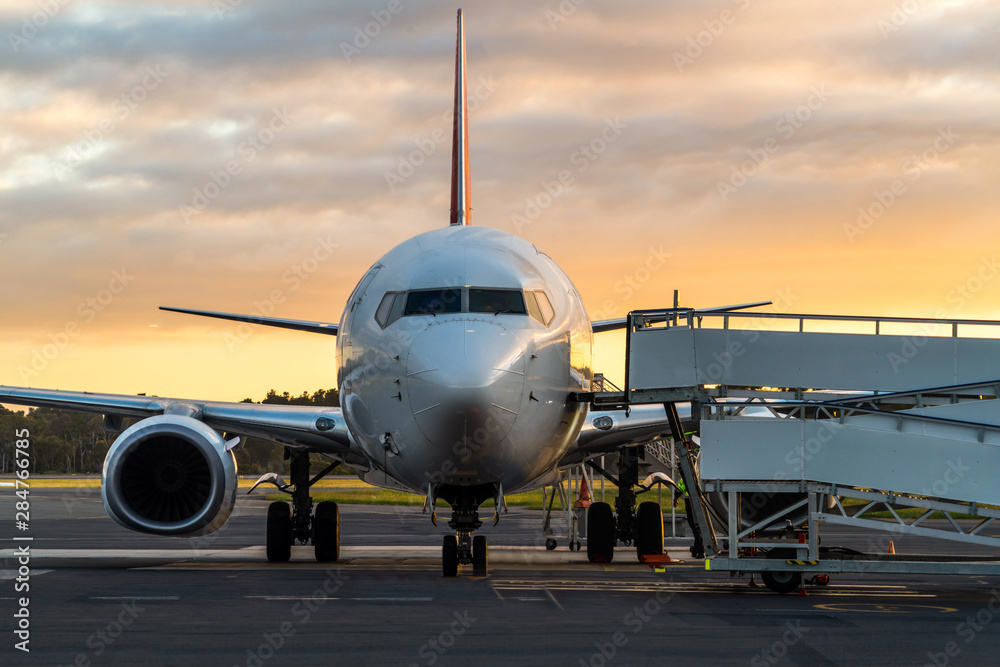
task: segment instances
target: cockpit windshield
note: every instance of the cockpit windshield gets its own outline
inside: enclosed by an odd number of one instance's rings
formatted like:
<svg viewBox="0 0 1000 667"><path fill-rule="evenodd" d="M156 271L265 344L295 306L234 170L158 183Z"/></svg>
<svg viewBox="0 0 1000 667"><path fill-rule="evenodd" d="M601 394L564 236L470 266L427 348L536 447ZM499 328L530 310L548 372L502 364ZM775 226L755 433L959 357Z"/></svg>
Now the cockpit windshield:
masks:
<svg viewBox="0 0 1000 667"><path fill-rule="evenodd" d="M469 312L489 313L527 314L523 296L519 290L469 288Z"/></svg>
<svg viewBox="0 0 1000 667"><path fill-rule="evenodd" d="M444 289L420 290L408 292L404 316L415 315L435 315L449 313L458 313L462 311L462 299L461 289L452 288Z"/></svg>
<svg viewBox="0 0 1000 667"><path fill-rule="evenodd" d="M415 290L407 292L386 292L375 311L375 319L379 326L384 329L403 316L436 315L467 312L479 313L527 315L548 327L553 318L553 310L544 292L540 290L528 290L523 292L517 289L503 288L453 287Z"/></svg>

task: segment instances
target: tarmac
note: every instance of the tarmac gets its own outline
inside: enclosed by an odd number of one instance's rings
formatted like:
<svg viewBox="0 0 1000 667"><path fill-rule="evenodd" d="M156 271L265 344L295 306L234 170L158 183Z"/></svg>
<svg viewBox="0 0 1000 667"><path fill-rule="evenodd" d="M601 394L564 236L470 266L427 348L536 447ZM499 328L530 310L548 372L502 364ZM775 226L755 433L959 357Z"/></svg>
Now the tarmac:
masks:
<svg viewBox="0 0 1000 667"><path fill-rule="evenodd" d="M440 572L440 542L446 532L444 508L439 508L439 528L416 507L341 506L342 558L336 563L317 563L309 546L294 547L290 563L267 563L262 546L266 500L242 496L233 519L218 533L190 540L136 534L118 526L104 514L98 490L32 490L28 530L16 529L13 489L0 489L0 664L27 665L453 665L752 665L995 665L1000 633L1000 577L905 575L834 575L829 585L808 587L808 596L778 595L744 577L705 571L703 561L692 559L683 537L666 540L673 561L658 571L637 562L634 550L620 546L611 565L589 564L584 551L570 552L563 538L555 551L545 551L540 512L513 508L498 524L481 529L490 542L490 575L444 579ZM826 543L861 548L893 539L896 552L957 553L963 545L839 529L827 532ZM28 609L29 653L17 649L18 613ZM29 576L19 575L18 547L29 546Z"/></svg>

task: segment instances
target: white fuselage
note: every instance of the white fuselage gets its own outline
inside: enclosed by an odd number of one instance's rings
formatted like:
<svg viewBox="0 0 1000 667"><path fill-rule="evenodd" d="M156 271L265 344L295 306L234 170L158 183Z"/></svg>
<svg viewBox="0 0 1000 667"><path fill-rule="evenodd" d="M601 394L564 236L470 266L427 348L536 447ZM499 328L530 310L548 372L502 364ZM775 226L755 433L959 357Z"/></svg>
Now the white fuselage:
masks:
<svg viewBox="0 0 1000 667"><path fill-rule="evenodd" d="M352 293L341 320L337 345L338 379L343 413L353 437L385 475L413 491L426 492L428 483L460 485L500 483L505 493L522 488L551 471L575 441L586 415L587 404L568 400L570 392L589 391L592 378L592 328L584 306L570 279L552 260L528 242L503 232L482 227L452 226L423 233L397 246L372 266Z"/></svg>

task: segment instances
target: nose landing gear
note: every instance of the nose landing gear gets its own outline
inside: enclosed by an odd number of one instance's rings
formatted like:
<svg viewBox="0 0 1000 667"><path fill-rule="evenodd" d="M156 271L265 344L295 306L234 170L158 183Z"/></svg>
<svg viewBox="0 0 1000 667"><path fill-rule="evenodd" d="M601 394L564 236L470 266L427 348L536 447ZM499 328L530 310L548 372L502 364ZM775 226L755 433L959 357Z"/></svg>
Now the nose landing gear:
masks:
<svg viewBox="0 0 1000 667"><path fill-rule="evenodd" d="M446 577L453 577L457 576L460 565L473 565L473 576L486 576L488 572L488 547L486 537L481 535L473 537L472 533L483 525L478 514L479 505L487 499L496 497L496 486L491 484L473 486L439 485L432 497L441 498L452 505L453 513L448 525L457 534L444 536L442 546L442 574ZM497 499L499 508L502 497Z"/></svg>

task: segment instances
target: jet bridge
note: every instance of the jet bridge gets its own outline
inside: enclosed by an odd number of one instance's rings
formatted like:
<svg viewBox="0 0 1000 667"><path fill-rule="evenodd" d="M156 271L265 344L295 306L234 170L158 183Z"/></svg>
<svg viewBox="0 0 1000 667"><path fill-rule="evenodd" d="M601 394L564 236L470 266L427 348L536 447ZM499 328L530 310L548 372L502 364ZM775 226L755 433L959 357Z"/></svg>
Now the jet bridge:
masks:
<svg viewBox="0 0 1000 667"><path fill-rule="evenodd" d="M626 373L624 391L594 395L594 407L635 404L692 402L699 416L700 448L682 439L675 442L686 486L692 491L693 513L704 539L707 569L741 573L759 571L768 587L783 592L799 588L803 576L842 572L1000 574L1000 550L988 556L922 556L886 554L888 540L871 542L873 554L819 545L822 526L828 523L943 539L973 545L1000 547L1000 537L989 531L1000 514L1000 339L974 336L969 333L1000 335L999 321L856 317L729 312L704 314L691 309L630 312L626 343ZM722 517L708 500L707 493L722 494L728 508L740 508L745 498L770 498L786 493L787 507L747 526L735 510Z"/></svg>

